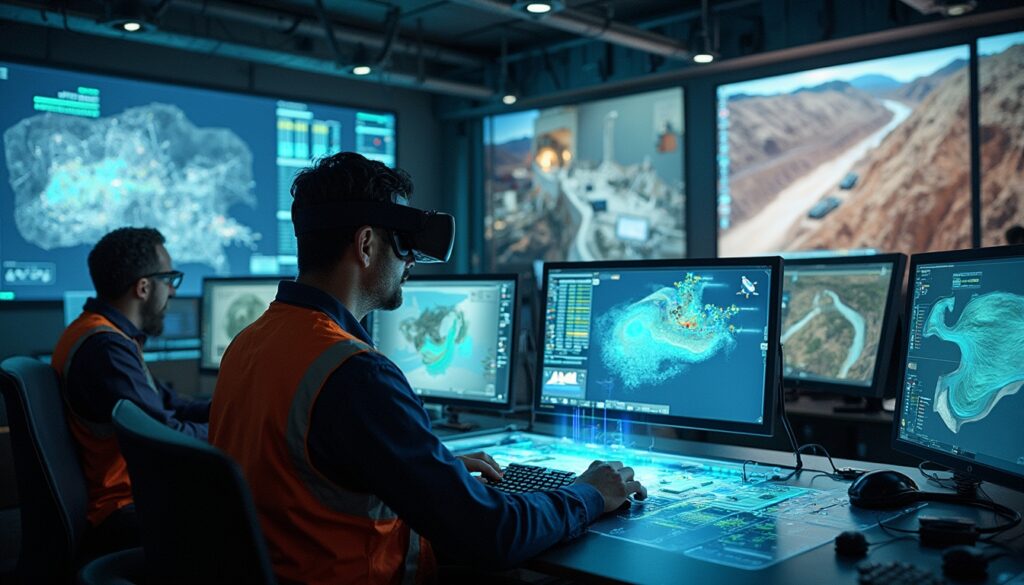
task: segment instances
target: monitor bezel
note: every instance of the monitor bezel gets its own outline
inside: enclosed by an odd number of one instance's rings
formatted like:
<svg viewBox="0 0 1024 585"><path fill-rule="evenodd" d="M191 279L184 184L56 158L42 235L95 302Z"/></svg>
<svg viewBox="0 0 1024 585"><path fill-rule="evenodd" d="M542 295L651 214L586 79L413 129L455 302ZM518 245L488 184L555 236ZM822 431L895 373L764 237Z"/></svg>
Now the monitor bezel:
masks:
<svg viewBox="0 0 1024 585"><path fill-rule="evenodd" d="M220 368L207 365L205 359L206 339L208 335L207 328L207 310L208 286L221 283L225 284L232 283L244 284L260 281L268 283L273 282L279 283L285 280L290 280L295 277L280 275L258 275L254 276L220 277L204 277L201 286L201 294L199 298L199 310L198 314L199 320L200 358L197 360L200 373L205 374L218 374Z"/></svg>
<svg viewBox="0 0 1024 585"><path fill-rule="evenodd" d="M541 402L544 372L544 335L550 273L555 270L587 270L668 268L691 269L724 268L746 266L768 266L774 277L768 291L768 348L766 358L761 423L750 423L642 413L634 411L605 410L598 415L601 419L670 427L764 436L773 435L780 381L779 341L781 322L781 288L784 266L782 258L777 256L759 257L642 260L637 261L561 262L545 262L544 267L540 316L537 323L536 366L534 381L533 406L535 415L548 417L561 415L572 416L581 410L574 406L545 404Z"/></svg>
<svg viewBox="0 0 1024 585"><path fill-rule="evenodd" d="M871 384L866 386L814 379L793 377L785 375L785 363L782 372L784 387L800 391L825 392L865 398L883 398L886 393L888 377L892 363L897 334L901 320L903 282L906 269L907 257L901 253L855 256L840 256L828 258L810 258L794 260L786 260L784 264L797 268L803 266L821 266L826 265L843 266L863 264L889 264L893 271L888 288L879 342ZM783 282L783 293L786 288Z"/></svg>
<svg viewBox="0 0 1024 585"><path fill-rule="evenodd" d="M517 358L516 345L519 330L520 292L519 273L488 273L470 275L429 275L423 274L411 275L407 281L414 282L467 282L471 283L489 281L510 281L514 288L511 326L509 340L509 370L508 387L504 402L497 402L433 396L415 393L424 403L441 405L458 409L471 409L507 413L514 409L516 371L519 365ZM372 337L375 311L368 314L368 331ZM375 348L378 342L374 339Z"/></svg>
<svg viewBox="0 0 1024 585"><path fill-rule="evenodd" d="M899 433L901 426L903 408L905 399L907 360L909 353L909 335L904 337L900 353L900 373L892 428L891 445L894 450L927 461L934 462L976 479L992 482L1015 490L1024 490L1024 475L1019 475L985 464L967 460L950 454L901 439ZM909 330L911 322L910 318L914 299L912 291L916 283L916 271L921 264L936 264L1017 258L1024 261L1024 245L985 248L917 254L911 256L904 311L904 318Z"/></svg>

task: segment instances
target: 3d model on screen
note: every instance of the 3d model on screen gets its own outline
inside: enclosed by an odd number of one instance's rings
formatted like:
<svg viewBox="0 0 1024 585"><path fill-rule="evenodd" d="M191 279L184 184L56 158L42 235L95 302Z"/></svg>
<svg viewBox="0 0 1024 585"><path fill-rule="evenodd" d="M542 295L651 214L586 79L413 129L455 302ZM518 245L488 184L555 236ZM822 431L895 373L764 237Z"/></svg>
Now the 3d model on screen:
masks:
<svg viewBox="0 0 1024 585"><path fill-rule="evenodd" d="M638 301L617 306L598 319L596 330L606 337L601 356L607 367L618 376L628 389L635 389L647 385L661 383L680 374L688 365L703 362L724 351L729 351L736 343L734 338L735 328L730 321L740 310L735 304L725 307L702 303L706 281L701 277L688 272L684 279L657 291Z"/></svg>
<svg viewBox="0 0 1024 585"><path fill-rule="evenodd" d="M456 306L437 306L428 308L416 317L407 318L401 322L400 329L404 338L416 348L428 374L439 375L445 373L461 350L463 354L469 349L472 341L468 334L469 325L464 312Z"/></svg>
<svg viewBox="0 0 1024 585"><path fill-rule="evenodd" d="M932 407L950 430L957 433L964 424L985 419L1003 397L1015 394L1024 386L1024 296L1000 292L993 292L970 299L955 323L947 326L946 318L955 308L955 298L943 298L934 304L925 322L923 333L925 339L932 336L957 344L961 354L960 366L955 370L938 378Z"/></svg>
<svg viewBox="0 0 1024 585"><path fill-rule="evenodd" d="M245 328L261 316L268 306L267 301L254 294L242 294L233 299L227 309L224 324L224 332L230 341Z"/></svg>
<svg viewBox="0 0 1024 585"><path fill-rule="evenodd" d="M226 129L196 127L177 106L157 104L131 108L117 115L95 119L46 113L23 119L4 132L4 144L10 184L15 196L15 223L23 240L47 250L92 244L111 229L128 224L158 227L168 240L166 246L177 262L206 264L218 272L226 272L228 265L225 248L235 243L252 248L261 235L231 217L228 209L237 203L255 207L252 151L234 132Z"/></svg>

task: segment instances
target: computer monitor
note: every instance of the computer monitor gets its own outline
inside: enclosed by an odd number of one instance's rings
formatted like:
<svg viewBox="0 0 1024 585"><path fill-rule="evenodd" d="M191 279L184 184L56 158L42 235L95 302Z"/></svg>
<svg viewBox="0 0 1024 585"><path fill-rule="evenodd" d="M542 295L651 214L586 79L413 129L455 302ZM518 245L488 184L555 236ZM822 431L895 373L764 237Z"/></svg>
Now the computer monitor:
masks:
<svg viewBox="0 0 1024 585"><path fill-rule="evenodd" d="M216 373L225 350L237 334L262 315L276 297L281 277L265 277L204 278L202 287L203 291L200 334L201 342L200 369L205 372Z"/></svg>
<svg viewBox="0 0 1024 585"><path fill-rule="evenodd" d="M781 343L784 349L784 385L793 388L837 393L866 398L876 399L884 396L901 307L900 298L906 258L903 254L786 260L783 286Z"/></svg>
<svg viewBox="0 0 1024 585"><path fill-rule="evenodd" d="M459 407L471 407L507 411L512 405L513 352L516 327L518 277L513 273L469 276L413 276L403 286L403 304L395 311L375 311L370 318L370 332L378 350L396 363L406 376L413 389L426 402Z"/></svg>
<svg viewBox="0 0 1024 585"><path fill-rule="evenodd" d="M778 382L778 349L782 268L781 257L578 263L545 263L544 301L535 410L539 414L569 414L701 429L771 435Z"/></svg>
<svg viewBox="0 0 1024 585"><path fill-rule="evenodd" d="M147 362L178 360L196 360L200 358L199 321L199 298L176 296L169 298L164 315L164 328L160 336L148 336L143 348L144 356ZM64 292L63 297L64 321L66 327L82 313L83 307L88 298L97 296L94 290L74 290Z"/></svg>
<svg viewBox="0 0 1024 585"><path fill-rule="evenodd" d="M993 481L1018 490L1024 489L1024 435L1019 428L1024 415L1024 295L1024 245L912 255L906 309L908 328L903 365L903 378L895 414L893 444L897 450L950 467L959 473L981 480Z"/></svg>

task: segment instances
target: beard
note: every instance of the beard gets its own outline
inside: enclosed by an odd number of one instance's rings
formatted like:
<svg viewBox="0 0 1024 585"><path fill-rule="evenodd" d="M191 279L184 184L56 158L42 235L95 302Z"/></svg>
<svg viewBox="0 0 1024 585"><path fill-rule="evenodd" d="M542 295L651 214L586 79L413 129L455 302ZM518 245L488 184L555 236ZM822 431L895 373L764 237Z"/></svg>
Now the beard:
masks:
<svg viewBox="0 0 1024 585"><path fill-rule="evenodd" d="M158 306L156 296L151 296L145 303L142 308L142 323L141 329L146 335L155 337L161 335L164 329L164 317L166 309L166 300L163 306Z"/></svg>
<svg viewBox="0 0 1024 585"><path fill-rule="evenodd" d="M372 296L375 306L379 309L388 311L397 309L402 305L403 299L402 285L409 275L409 268L404 266L402 276L397 278L387 270L387 262L392 259L383 255L375 264L374 275L372 283Z"/></svg>

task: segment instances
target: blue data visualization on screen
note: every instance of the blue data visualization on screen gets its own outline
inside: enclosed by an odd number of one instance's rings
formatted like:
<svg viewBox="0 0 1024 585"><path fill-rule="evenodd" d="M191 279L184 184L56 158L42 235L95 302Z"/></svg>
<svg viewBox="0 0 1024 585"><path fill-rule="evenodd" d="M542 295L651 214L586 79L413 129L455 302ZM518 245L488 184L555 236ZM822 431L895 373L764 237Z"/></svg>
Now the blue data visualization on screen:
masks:
<svg viewBox="0 0 1024 585"><path fill-rule="evenodd" d="M394 114L169 85L40 67L0 62L0 132L3 136L4 164L0 165L0 296L7 300L60 299L64 291L92 289L86 263L87 252L107 232L122 226L151 226L162 231L175 266L187 273L179 293L198 296L203 276L295 274L296 248L290 216L290 187L295 173L316 158L340 151L355 151L390 165L395 165L395 118Z"/></svg>
<svg viewBox="0 0 1024 585"><path fill-rule="evenodd" d="M904 391L899 414L899 439L927 448L1024 476L1024 436L1019 427L1024 413L1024 299L1024 258L1004 258L918 265L912 281L913 304L911 309Z"/></svg>
<svg viewBox="0 0 1024 585"><path fill-rule="evenodd" d="M767 266L717 267L660 267L553 270L548 274L547 311L545 317L543 373L540 404L563 405L732 422L763 423L771 269Z"/></svg>

